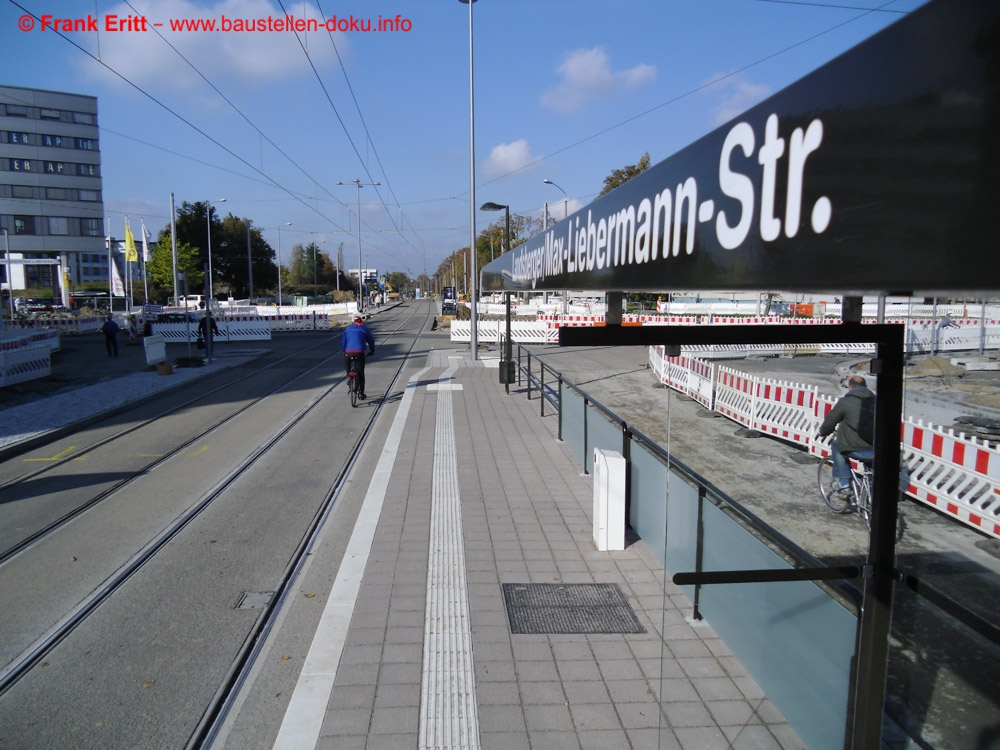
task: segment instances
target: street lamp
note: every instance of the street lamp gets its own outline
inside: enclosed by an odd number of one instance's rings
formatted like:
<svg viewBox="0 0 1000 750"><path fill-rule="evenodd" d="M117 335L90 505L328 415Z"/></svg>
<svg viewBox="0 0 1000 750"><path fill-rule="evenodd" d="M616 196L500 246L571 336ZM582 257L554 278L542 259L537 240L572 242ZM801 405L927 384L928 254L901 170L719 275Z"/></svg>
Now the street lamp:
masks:
<svg viewBox="0 0 1000 750"><path fill-rule="evenodd" d="M473 361L478 360L478 333L476 247L475 164L474 109L473 5L476 0L458 0L468 5L469 9L468 23L469 29L469 110L470 132L470 254L471 265L469 277L472 283L470 293L471 328L470 339L471 354Z"/></svg>
<svg viewBox="0 0 1000 750"><path fill-rule="evenodd" d="M277 301L278 315L282 314L280 310L282 303L281 269L281 226L291 226L293 222L288 222L277 227L278 239L277 257L278 263L278 299Z"/></svg>
<svg viewBox="0 0 1000 750"><path fill-rule="evenodd" d="M568 196L565 190L555 183L548 179L543 179L543 183L551 185L555 187L563 193L564 197L564 219L568 217Z"/></svg>
<svg viewBox="0 0 1000 750"><path fill-rule="evenodd" d="M211 212L211 205L214 203L222 203L227 201L226 197L215 201L206 201L206 221L208 244L208 269L209 277L208 281L209 293L209 299L206 304L210 308L211 302L214 297L213 290L212 267L211 234L210 218Z"/></svg>
<svg viewBox="0 0 1000 750"><path fill-rule="evenodd" d="M555 183L548 179L543 179L543 183L551 185L555 187L563 193L564 197L564 219L568 218L568 196L565 190ZM563 299L563 313L565 314L568 309L568 294L565 290L562 295Z"/></svg>
<svg viewBox="0 0 1000 750"><path fill-rule="evenodd" d="M371 186L379 186L379 182L362 183L357 177L351 181L357 186L358 224L359 267L358 270L358 299L357 303L358 313L362 312L363 306L363 291L364 287L363 276L361 239L361 219L360 196L360 188L366 185ZM337 180L336 185L343 185L346 183Z"/></svg>
<svg viewBox="0 0 1000 750"><path fill-rule="evenodd" d="M506 331L504 351L504 357L500 363L499 379L505 386L505 390L509 395L509 385L514 378L514 364L512 358L511 323L510 291L505 292ZM504 205L491 202L487 202L481 206L481 210L488 211L494 211L505 210L505 229L506 251L510 251L510 212L509 205Z"/></svg>

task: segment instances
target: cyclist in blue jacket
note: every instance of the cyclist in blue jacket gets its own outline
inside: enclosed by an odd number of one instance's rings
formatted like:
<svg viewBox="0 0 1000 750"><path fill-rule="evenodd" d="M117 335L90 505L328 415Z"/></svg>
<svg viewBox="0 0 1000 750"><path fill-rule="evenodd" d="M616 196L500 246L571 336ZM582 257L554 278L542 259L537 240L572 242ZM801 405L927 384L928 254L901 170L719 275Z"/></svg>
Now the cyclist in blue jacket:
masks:
<svg viewBox="0 0 1000 750"><path fill-rule="evenodd" d="M373 336L369 329L364 325L362 315L356 314L353 319L353 324L344 328L341 338L341 345L345 358L345 370L348 374L351 370L350 363L352 358L357 360L356 377L357 387L360 392L359 398L363 400L367 398L365 391L365 377L364 373L365 361L365 349L367 345L369 357L375 354L375 344Z"/></svg>

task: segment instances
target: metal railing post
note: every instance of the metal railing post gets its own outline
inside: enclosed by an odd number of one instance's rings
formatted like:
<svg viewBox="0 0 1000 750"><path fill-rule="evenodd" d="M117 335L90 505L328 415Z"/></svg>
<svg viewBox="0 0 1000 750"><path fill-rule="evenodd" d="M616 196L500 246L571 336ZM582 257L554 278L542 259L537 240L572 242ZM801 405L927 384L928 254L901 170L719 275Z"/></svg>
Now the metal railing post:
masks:
<svg viewBox="0 0 1000 750"><path fill-rule="evenodd" d="M544 417L545 394L544 389L544 380L545 366L540 362L540 370L539 374L540 382L540 386L539 390L540 396L540 416Z"/></svg>
<svg viewBox="0 0 1000 750"><path fill-rule="evenodd" d="M562 376L560 372L557 377L557 399L558 421L558 440L563 441L562 433L563 413L562 382Z"/></svg>

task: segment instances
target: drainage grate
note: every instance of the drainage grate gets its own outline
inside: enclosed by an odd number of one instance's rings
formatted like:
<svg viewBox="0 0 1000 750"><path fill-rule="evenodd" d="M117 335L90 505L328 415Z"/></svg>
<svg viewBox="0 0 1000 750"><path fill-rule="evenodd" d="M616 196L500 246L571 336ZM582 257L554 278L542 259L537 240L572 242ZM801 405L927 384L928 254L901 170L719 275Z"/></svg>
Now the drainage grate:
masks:
<svg viewBox="0 0 1000 750"><path fill-rule="evenodd" d="M241 596L235 608L238 609L264 609L269 603L275 592L244 592Z"/></svg>
<svg viewBox="0 0 1000 750"><path fill-rule="evenodd" d="M641 625L619 586L615 584L534 584L508 583L502 585L511 634L599 634L646 633L645 628Z"/></svg>

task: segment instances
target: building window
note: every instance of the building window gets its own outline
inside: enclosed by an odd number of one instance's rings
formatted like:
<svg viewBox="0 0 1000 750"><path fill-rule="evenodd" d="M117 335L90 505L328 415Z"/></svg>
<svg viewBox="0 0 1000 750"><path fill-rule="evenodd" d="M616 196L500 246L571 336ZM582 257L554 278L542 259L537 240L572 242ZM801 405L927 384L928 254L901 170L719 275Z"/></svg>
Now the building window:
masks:
<svg viewBox="0 0 1000 750"><path fill-rule="evenodd" d="M76 138L75 141L77 149L86 150L93 150L96 148L96 144L93 139L81 138Z"/></svg>
<svg viewBox="0 0 1000 750"><path fill-rule="evenodd" d="M11 194L12 198L33 198L33 190L31 186L15 185L11 185Z"/></svg>
<svg viewBox="0 0 1000 750"><path fill-rule="evenodd" d="M89 113L75 112L73 114L73 122L80 124L93 124L93 115Z"/></svg>
<svg viewBox="0 0 1000 750"><path fill-rule="evenodd" d="M21 144L25 145L29 144L29 134L21 132L7 132L7 142L11 144Z"/></svg>
<svg viewBox="0 0 1000 750"><path fill-rule="evenodd" d="M78 199L81 201L100 201L100 192L95 190L80 189Z"/></svg>
<svg viewBox="0 0 1000 750"><path fill-rule="evenodd" d="M61 136L46 134L42 134L42 145L49 147L62 147L62 140Z"/></svg>
<svg viewBox="0 0 1000 750"><path fill-rule="evenodd" d="M97 166L90 164L76 164L76 174L79 176L98 176Z"/></svg>
<svg viewBox="0 0 1000 750"><path fill-rule="evenodd" d="M31 172L31 161L27 159L9 159L9 170L16 172Z"/></svg>
<svg viewBox="0 0 1000 750"><path fill-rule="evenodd" d="M46 198L52 200L67 200L66 188L56 188L50 187L46 189Z"/></svg>
<svg viewBox="0 0 1000 750"><path fill-rule="evenodd" d="M35 222L33 216L14 216L14 233L18 235L24 234L27 235L35 235Z"/></svg>
<svg viewBox="0 0 1000 750"><path fill-rule="evenodd" d="M6 112L7 116L26 117L28 116L27 106L7 104L6 107Z"/></svg>
<svg viewBox="0 0 1000 750"><path fill-rule="evenodd" d="M40 109L39 116L43 119L47 119L62 120L62 114L60 110L56 109L48 109L44 108Z"/></svg>
<svg viewBox="0 0 1000 750"><path fill-rule="evenodd" d="M62 217L49 217L48 221L49 227L49 235L68 235L69 233L68 218Z"/></svg>
<svg viewBox="0 0 1000 750"><path fill-rule="evenodd" d="M85 218L80 220L82 236L99 237L102 235L101 228L101 219L87 219Z"/></svg>
<svg viewBox="0 0 1000 750"><path fill-rule="evenodd" d="M45 174L63 174L65 165L61 162L43 161L43 167Z"/></svg>

